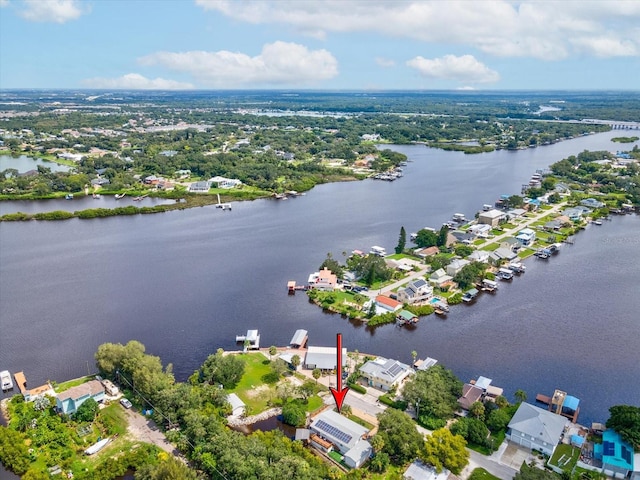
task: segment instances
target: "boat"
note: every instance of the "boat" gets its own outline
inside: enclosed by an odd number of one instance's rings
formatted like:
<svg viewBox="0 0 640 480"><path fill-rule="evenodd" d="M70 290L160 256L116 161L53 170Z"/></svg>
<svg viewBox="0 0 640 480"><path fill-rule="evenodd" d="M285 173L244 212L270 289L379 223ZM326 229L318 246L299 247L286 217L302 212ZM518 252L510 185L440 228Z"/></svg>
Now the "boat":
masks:
<svg viewBox="0 0 640 480"><path fill-rule="evenodd" d="M593 221L594 224L597 225L602 225L603 223L602 221L598 219L598 220Z"/></svg>
<svg viewBox="0 0 640 480"><path fill-rule="evenodd" d="M520 274L525 272L526 268L521 262L511 262L508 266L509 269L513 272L517 274Z"/></svg>
<svg viewBox="0 0 640 480"><path fill-rule="evenodd" d="M483 279L482 283L479 286L481 290L491 293L493 293L498 289L498 285L495 281L488 279Z"/></svg>
<svg viewBox="0 0 640 480"><path fill-rule="evenodd" d="M477 297L478 293L479 293L477 289L473 288L468 291L462 296L462 300L467 303L471 302Z"/></svg>
<svg viewBox="0 0 640 480"><path fill-rule="evenodd" d="M120 194L115 194L115 199L118 200L124 198L124 197L126 194L127 193L124 193Z"/></svg>
<svg viewBox="0 0 640 480"><path fill-rule="evenodd" d="M92 195L94 199L100 199L101 197L101 195L97 193L95 193Z"/></svg>
<svg viewBox="0 0 640 480"><path fill-rule="evenodd" d="M73 200L74 196L73 194L66 194L65 197L66 200Z"/></svg>
<svg viewBox="0 0 640 480"><path fill-rule="evenodd" d="M2 387L2 391L5 391L13 389L13 381L12 383L10 372L7 370L5 370L0 372L0 382Z"/></svg>
<svg viewBox="0 0 640 480"><path fill-rule="evenodd" d="M496 274L496 278L507 281L513 279L514 272L509 268L500 268Z"/></svg>
<svg viewBox="0 0 640 480"><path fill-rule="evenodd" d="M441 301L437 301L439 302L434 302L432 305L434 309L434 313L438 315L445 315L450 312L449 306L445 303Z"/></svg>
<svg viewBox="0 0 640 480"><path fill-rule="evenodd" d="M370 251L369 253L377 256L384 257L387 255L386 250L385 248L378 246L372 246Z"/></svg>
<svg viewBox="0 0 640 480"><path fill-rule="evenodd" d="M98 452L103 448L111 441L111 437L109 437L99 441L88 448L83 452L87 455L92 455Z"/></svg>

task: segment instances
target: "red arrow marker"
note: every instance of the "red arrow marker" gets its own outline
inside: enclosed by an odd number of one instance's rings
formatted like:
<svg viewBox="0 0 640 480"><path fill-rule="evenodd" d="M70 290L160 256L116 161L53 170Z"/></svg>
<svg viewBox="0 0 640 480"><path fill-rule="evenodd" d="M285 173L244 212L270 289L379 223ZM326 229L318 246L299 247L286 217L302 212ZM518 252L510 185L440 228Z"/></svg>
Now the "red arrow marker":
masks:
<svg viewBox="0 0 640 480"><path fill-rule="evenodd" d="M339 332L337 335L337 389L330 388L330 390L336 403L337 408L340 413L346 395L350 388L346 387L342 388L342 336Z"/></svg>

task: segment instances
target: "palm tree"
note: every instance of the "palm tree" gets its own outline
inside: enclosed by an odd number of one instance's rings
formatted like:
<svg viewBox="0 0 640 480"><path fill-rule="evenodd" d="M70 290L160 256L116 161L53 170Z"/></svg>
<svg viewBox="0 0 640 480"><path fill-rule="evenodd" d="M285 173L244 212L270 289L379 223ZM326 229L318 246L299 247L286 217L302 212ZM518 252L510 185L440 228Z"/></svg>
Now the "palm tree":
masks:
<svg viewBox="0 0 640 480"><path fill-rule="evenodd" d="M315 380L316 380L316 384L321 375L321 371L319 368L315 368L314 370L313 368L312 375Z"/></svg>
<svg viewBox="0 0 640 480"><path fill-rule="evenodd" d="M301 361L300 357L297 355L293 355L291 359L291 363L294 368L294 370L297 370L299 365L300 365Z"/></svg>
<svg viewBox="0 0 640 480"><path fill-rule="evenodd" d="M515 397L518 403L521 403L526 401L527 399L527 394L522 389L518 389L514 394Z"/></svg>
<svg viewBox="0 0 640 480"><path fill-rule="evenodd" d="M417 358L417 351L413 350L411 353L412 359L412 366L415 365Z"/></svg>

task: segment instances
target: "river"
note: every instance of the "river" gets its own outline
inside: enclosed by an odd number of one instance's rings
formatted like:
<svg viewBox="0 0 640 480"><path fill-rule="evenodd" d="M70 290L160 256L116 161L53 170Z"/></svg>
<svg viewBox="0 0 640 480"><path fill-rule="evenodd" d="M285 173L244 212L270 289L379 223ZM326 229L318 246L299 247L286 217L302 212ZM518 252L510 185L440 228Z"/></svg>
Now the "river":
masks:
<svg viewBox="0 0 640 480"><path fill-rule="evenodd" d="M606 421L611 404L640 404L640 301L637 272L640 261L640 217L619 216L601 226L591 226L548 262L529 260L527 273L501 288L495 296L481 296L474 306L455 306L446 320L427 316L412 332L392 325L372 329L319 310L301 292L291 297L285 292L288 279L304 282L329 253L342 260L342 253L381 245L392 251L403 225L408 233L426 226L438 227L456 211L471 217L485 203L493 203L500 194L518 193L534 171L582 150L620 150L610 139L621 132L607 132L534 149L471 155L429 149L423 146L393 146L410 157L403 178L395 182L367 181L320 185L298 199L234 203L231 213L211 206L148 215L51 222L0 223L0 369L23 370L32 387L49 379L61 381L95 371L93 354L100 343L141 340L150 352L173 364L177 379L183 381L217 348L236 349L235 336L255 327L261 331L261 345L287 345L296 328L308 329L311 345L334 345L336 332L342 332L344 347L410 361L412 349L421 357L433 356L466 381L481 375L492 378L509 399L519 387L533 399L537 393L551 394L556 387L582 399L580 422Z"/></svg>

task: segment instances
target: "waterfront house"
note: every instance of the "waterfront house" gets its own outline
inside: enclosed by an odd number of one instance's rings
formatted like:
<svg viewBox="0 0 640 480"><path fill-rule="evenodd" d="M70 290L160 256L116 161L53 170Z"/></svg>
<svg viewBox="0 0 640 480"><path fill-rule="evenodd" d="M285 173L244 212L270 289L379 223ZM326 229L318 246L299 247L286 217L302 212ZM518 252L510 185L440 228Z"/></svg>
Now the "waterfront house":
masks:
<svg viewBox="0 0 640 480"><path fill-rule="evenodd" d="M508 425L506 438L512 442L525 448L537 450L547 455L552 456L555 449L560 441L565 428L569 424L569 420L564 417L524 402L522 402Z"/></svg>
<svg viewBox="0 0 640 480"><path fill-rule="evenodd" d="M314 418L309 427L312 433L316 435L335 447L339 452L345 456L345 464L348 458L352 468L357 468L372 455L372 449L369 443L365 438L370 430L356 423L344 416L332 410L325 410Z"/></svg>
<svg viewBox="0 0 640 480"><path fill-rule="evenodd" d="M304 368L310 370L317 368L324 371L332 371L336 369L337 365L337 347L327 347L309 346L306 353L304 361ZM341 359L344 368L347 364L347 349L343 347Z"/></svg>
<svg viewBox="0 0 640 480"><path fill-rule="evenodd" d="M433 295L433 287L423 279L419 278L408 283L405 288L398 290L397 294L397 300L403 303L411 304L429 300Z"/></svg>
<svg viewBox="0 0 640 480"><path fill-rule="evenodd" d="M478 224L486 224L492 227L498 226L500 222L505 219L505 212L495 209L493 209L488 211L480 213L478 217Z"/></svg>
<svg viewBox="0 0 640 480"><path fill-rule="evenodd" d="M227 401L231 407L231 415L238 417L242 416L246 410L246 406L244 402L234 393L227 394Z"/></svg>
<svg viewBox="0 0 640 480"><path fill-rule="evenodd" d="M580 201L580 205L584 206L585 207L594 209L597 208L603 208L606 204L597 200L593 198L587 198Z"/></svg>
<svg viewBox="0 0 640 480"><path fill-rule="evenodd" d="M152 175L145 177L143 181L145 184L152 185L156 185L159 183L160 179L160 178L155 175Z"/></svg>
<svg viewBox="0 0 640 480"><path fill-rule="evenodd" d="M463 267L471 263L469 260L456 258L457 259L453 259L449 265L447 265L446 270L447 274L453 277L462 270Z"/></svg>
<svg viewBox="0 0 640 480"><path fill-rule="evenodd" d="M488 236L491 231L491 225L485 224L475 224L470 227L469 226L468 232L472 234L476 237L479 237Z"/></svg>
<svg viewBox="0 0 640 480"><path fill-rule="evenodd" d="M469 382L471 384L483 390L483 395L482 400L495 401L495 399L503 394L503 389L499 387L492 385L492 379L483 376L479 376L477 380L473 380Z"/></svg>
<svg viewBox="0 0 640 480"><path fill-rule="evenodd" d="M561 213L568 217L572 221L580 221L585 216L592 212L589 208L582 206L578 206L574 207L568 208Z"/></svg>
<svg viewBox="0 0 640 480"><path fill-rule="evenodd" d="M323 269L318 272L312 273L308 279L308 283L312 288L317 289L323 291L333 291L337 284L337 276L331 272L328 268L324 267Z"/></svg>
<svg viewBox="0 0 640 480"><path fill-rule="evenodd" d="M438 363L438 361L437 360L430 357L425 358L427 359L419 359L415 362L413 366L416 371L423 371L427 370Z"/></svg>
<svg viewBox="0 0 640 480"><path fill-rule="evenodd" d="M439 474L434 467L425 463L418 459L408 466L403 475L402 480L448 480L450 473L447 469L443 469Z"/></svg>
<svg viewBox="0 0 640 480"><path fill-rule="evenodd" d="M616 477L627 478L633 471L640 472L640 465L634 466L634 449L628 442L624 441L618 433L610 429L605 431L602 436L602 443L598 443L594 444L594 457L602 462L603 473L610 477Z"/></svg>
<svg viewBox="0 0 640 480"><path fill-rule="evenodd" d="M196 193L206 193L210 190L211 184L209 181L199 181L191 184L190 184L189 188L189 192Z"/></svg>
<svg viewBox="0 0 640 480"><path fill-rule="evenodd" d="M529 228L525 228L518 232L516 239L524 246L529 246L534 243L536 239L536 235L535 231Z"/></svg>
<svg viewBox="0 0 640 480"><path fill-rule="evenodd" d="M238 186L243 183L238 179L231 179L220 176L216 176L209 180L210 184L218 188L225 189L230 189Z"/></svg>
<svg viewBox="0 0 640 480"><path fill-rule="evenodd" d="M387 296L383 295L377 295L375 299L376 310L376 314L382 314L391 312L395 312L401 309L403 305L402 303Z"/></svg>
<svg viewBox="0 0 640 480"><path fill-rule="evenodd" d="M506 217L508 221L522 217L526 212L526 209L517 208L516 209L512 209L508 211L507 210Z"/></svg>
<svg viewBox="0 0 640 480"><path fill-rule="evenodd" d="M431 256L433 256L441 252L437 246L433 246L431 247L415 249L414 254L419 257L425 259Z"/></svg>
<svg viewBox="0 0 640 480"><path fill-rule="evenodd" d="M431 274L429 278L429 282L433 285L437 287L441 287L447 282L451 281L452 277L446 273L444 269L440 268Z"/></svg>
<svg viewBox="0 0 640 480"><path fill-rule="evenodd" d="M510 248L505 246L502 246L490 253L490 257L494 262L498 262L504 260L510 261L517 258L517 253Z"/></svg>
<svg viewBox="0 0 640 480"><path fill-rule="evenodd" d="M58 394L56 400L56 409L61 413L69 415L73 415L83 403L91 398L98 402L102 402L105 397L105 389L101 382L97 380L91 380L91 381L78 385Z"/></svg>
<svg viewBox="0 0 640 480"><path fill-rule="evenodd" d="M366 379L368 385L383 391L387 391L394 387L399 385L403 380L414 373L413 369L409 366L397 360L379 357L374 360L368 361L360 368L361 376Z"/></svg>
<svg viewBox="0 0 640 480"><path fill-rule="evenodd" d="M488 263L490 258L490 252L485 250L476 250L470 254L467 258L467 259L472 262Z"/></svg>
<svg viewBox="0 0 640 480"><path fill-rule="evenodd" d="M481 400L484 394L483 389L477 386L468 383L463 384L462 396L458 398L458 403L460 407L464 410L469 410L472 404Z"/></svg>
<svg viewBox="0 0 640 480"><path fill-rule="evenodd" d="M407 310L401 309L403 310L400 310L396 317L396 319L401 325L406 324L414 324L418 322L419 318L418 316Z"/></svg>

